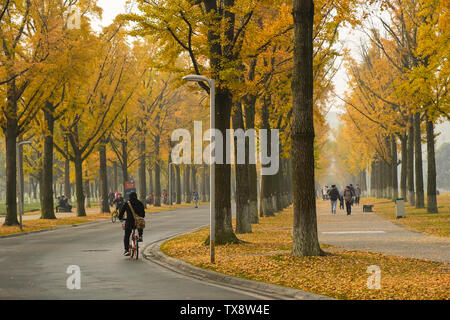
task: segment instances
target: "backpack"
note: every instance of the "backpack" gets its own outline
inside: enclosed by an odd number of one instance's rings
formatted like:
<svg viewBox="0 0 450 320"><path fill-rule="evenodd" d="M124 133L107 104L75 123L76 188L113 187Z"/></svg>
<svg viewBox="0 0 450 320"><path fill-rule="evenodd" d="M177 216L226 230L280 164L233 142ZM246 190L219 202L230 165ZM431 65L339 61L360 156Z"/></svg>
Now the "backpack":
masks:
<svg viewBox="0 0 450 320"><path fill-rule="evenodd" d="M136 229L142 230L145 229L145 220L144 218L139 216L135 213L134 209L131 204L129 200L128 203L128 204L133 214L135 222L135 225Z"/></svg>
<svg viewBox="0 0 450 320"><path fill-rule="evenodd" d="M345 200L345 201L350 202L352 199L352 193L350 189L345 189L344 192L343 196Z"/></svg>

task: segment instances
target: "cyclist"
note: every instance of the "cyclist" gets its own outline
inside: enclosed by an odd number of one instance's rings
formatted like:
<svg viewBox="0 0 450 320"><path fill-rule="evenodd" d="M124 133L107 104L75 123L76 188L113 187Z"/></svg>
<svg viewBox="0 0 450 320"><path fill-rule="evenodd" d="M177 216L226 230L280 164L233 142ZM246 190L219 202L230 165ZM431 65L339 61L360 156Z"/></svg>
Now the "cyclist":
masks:
<svg viewBox="0 0 450 320"><path fill-rule="evenodd" d="M111 190L108 195L108 200L110 207L113 205L113 202L115 198L115 193Z"/></svg>
<svg viewBox="0 0 450 320"><path fill-rule="evenodd" d="M125 220L124 247L125 251L124 252L124 256L130 256L129 247L130 236L132 231L135 227L135 220L132 212L128 203L128 202L121 207L119 215L119 219L122 223L124 219ZM141 201L137 200L137 194L133 191L129 196L129 202L133 208L135 214L141 217L145 218L145 211L144 206ZM143 240L143 230L138 229L139 240L137 241L142 242ZM126 211L126 219L123 218Z"/></svg>
<svg viewBox="0 0 450 320"><path fill-rule="evenodd" d="M195 205L195 208L198 208L198 205L199 195L197 191L198 190L194 190L193 194L192 194Z"/></svg>
<svg viewBox="0 0 450 320"><path fill-rule="evenodd" d="M124 200L121 194L119 193L117 193L116 197L112 203L116 205L116 210L120 211L120 210L122 207L124 203Z"/></svg>

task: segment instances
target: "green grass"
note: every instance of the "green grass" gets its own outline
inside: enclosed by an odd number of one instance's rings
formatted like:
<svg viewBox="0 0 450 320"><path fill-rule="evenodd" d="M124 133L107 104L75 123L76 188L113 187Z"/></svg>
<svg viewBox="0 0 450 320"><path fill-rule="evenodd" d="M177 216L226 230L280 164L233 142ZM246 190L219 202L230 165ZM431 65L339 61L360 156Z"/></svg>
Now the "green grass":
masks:
<svg viewBox="0 0 450 320"><path fill-rule="evenodd" d="M40 209L40 204L39 202L35 202L33 203L24 203L24 212L26 213L34 211L39 211ZM6 204L4 203L0 203L0 216L2 216L6 215Z"/></svg>
<svg viewBox="0 0 450 320"><path fill-rule="evenodd" d="M444 237L450 237L450 194L443 194L437 197L438 207L438 214L428 214L426 208L418 209L405 203L405 208L406 216L398 220L395 216L395 203L392 201L387 199L365 198L360 199L362 204L375 204L374 209L375 213L393 222L403 224L405 227L432 235Z"/></svg>

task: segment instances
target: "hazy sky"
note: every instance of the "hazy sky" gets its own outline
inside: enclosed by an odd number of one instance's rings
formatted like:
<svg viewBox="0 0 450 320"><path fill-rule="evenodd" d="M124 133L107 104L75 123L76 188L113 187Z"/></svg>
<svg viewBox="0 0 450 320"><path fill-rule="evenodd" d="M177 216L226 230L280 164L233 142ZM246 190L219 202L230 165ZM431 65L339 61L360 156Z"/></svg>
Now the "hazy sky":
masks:
<svg viewBox="0 0 450 320"><path fill-rule="evenodd" d="M98 0L98 5L104 9L102 21L97 21L98 25L105 26L110 24L113 20L117 14L124 12L124 7L127 0ZM334 80L336 91L341 96L347 88L346 82L347 84L346 70L342 67L336 76ZM360 37L356 34L351 32L350 30L345 29L341 31L340 41L345 41L347 47L351 43L357 45ZM336 105L340 105L340 101L336 101Z"/></svg>
<svg viewBox="0 0 450 320"><path fill-rule="evenodd" d="M110 24L118 14L125 12L125 6L126 0L98 0L98 5L103 8L103 12L102 21L96 22L100 26L106 26ZM348 28L343 28L340 33L340 40L347 48L351 48L354 52L356 57L360 41L363 36L361 32L355 31ZM347 88L347 80L346 69L342 66L341 68L334 78L335 90L337 94L342 96ZM450 142L450 123L447 121L446 123L437 127L437 131L441 131L441 135L437 139L437 147L444 142ZM343 104L337 98L332 107L331 111L339 111L338 107Z"/></svg>

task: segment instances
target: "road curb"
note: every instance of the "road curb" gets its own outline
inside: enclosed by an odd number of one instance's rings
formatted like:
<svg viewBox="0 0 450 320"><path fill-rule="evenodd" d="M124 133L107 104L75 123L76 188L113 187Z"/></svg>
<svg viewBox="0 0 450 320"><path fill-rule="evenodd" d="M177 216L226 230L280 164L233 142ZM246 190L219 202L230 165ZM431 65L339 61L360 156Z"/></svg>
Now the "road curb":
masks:
<svg viewBox="0 0 450 320"><path fill-rule="evenodd" d="M239 278L199 268L178 259L173 258L166 255L159 249L162 243L176 236L167 239L161 240L146 247L143 253L144 258L148 260L159 264L178 273L204 281L206 280L210 282L217 283L223 286L229 287L240 290L252 292L276 300L334 300L333 298L321 295L311 293L295 289Z"/></svg>

